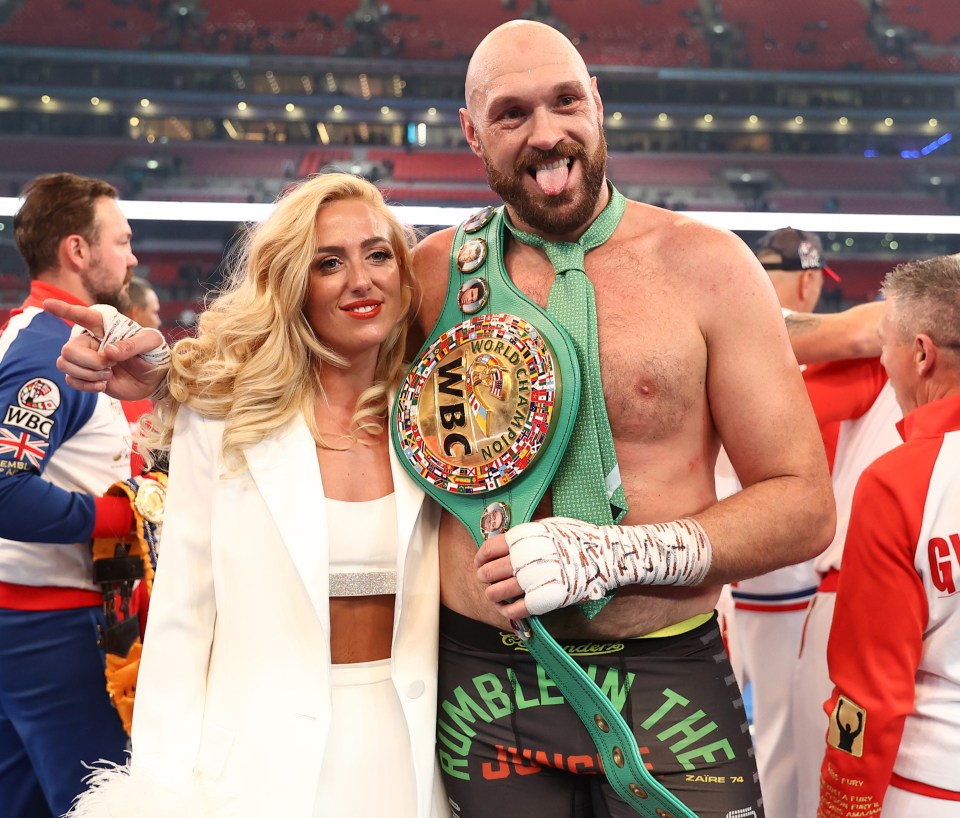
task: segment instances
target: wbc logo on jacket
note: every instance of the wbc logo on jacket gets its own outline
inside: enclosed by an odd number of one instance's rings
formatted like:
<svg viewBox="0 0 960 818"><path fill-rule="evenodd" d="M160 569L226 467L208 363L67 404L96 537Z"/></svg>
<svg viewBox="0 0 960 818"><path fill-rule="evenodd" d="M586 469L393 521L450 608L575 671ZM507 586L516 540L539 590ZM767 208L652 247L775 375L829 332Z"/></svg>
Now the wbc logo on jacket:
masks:
<svg viewBox="0 0 960 818"><path fill-rule="evenodd" d="M37 412L45 416L49 416L59 407L61 398L59 388L56 383L48 379L39 377L30 380L22 386L18 393L17 399L20 406Z"/></svg>
<svg viewBox="0 0 960 818"><path fill-rule="evenodd" d="M17 406L8 405L3 418L3 424L7 426L15 426L49 439L55 421L51 417L60 405L61 397L58 385L49 379L37 377L28 381L17 391Z"/></svg>

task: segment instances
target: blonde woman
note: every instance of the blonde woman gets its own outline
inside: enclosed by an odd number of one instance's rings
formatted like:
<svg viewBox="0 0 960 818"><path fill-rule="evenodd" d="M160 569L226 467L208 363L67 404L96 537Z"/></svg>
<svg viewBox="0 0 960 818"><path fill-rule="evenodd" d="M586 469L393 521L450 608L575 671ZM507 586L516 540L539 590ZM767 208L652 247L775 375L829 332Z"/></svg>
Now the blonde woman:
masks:
<svg viewBox="0 0 960 818"><path fill-rule="evenodd" d="M435 769L434 741L438 618L437 511L399 466L389 444L385 415L402 369L406 327L418 298L405 235L374 186L354 176L331 174L311 178L285 195L267 220L252 229L228 286L200 317L198 336L175 344L166 394L157 406L148 443L155 451L170 448L170 482L159 561L137 690L130 767L98 773L75 814L105 816L130 793L129 815L279 816L290 818L354 815L430 818L448 814Z"/></svg>

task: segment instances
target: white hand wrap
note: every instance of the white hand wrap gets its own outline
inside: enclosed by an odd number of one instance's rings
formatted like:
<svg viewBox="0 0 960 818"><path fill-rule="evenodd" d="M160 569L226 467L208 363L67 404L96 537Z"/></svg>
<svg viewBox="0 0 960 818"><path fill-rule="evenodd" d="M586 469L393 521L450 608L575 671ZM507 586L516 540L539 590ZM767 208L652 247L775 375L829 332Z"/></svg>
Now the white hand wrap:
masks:
<svg viewBox="0 0 960 818"><path fill-rule="evenodd" d="M105 346L131 337L140 331L144 330L156 332L160 340L160 345L138 356L146 362L158 366L166 365L170 361L171 355L170 349L161 333L153 328L144 328L136 322L122 314L112 306L100 304L95 304L90 307L101 315L104 328L104 333L102 339L79 325L74 326L71 337L81 334L87 334L99 341L98 351L102 351Z"/></svg>
<svg viewBox="0 0 960 818"><path fill-rule="evenodd" d="M612 525L600 527L567 518L550 518L517 526L505 532L515 576L525 592L524 600L530 613L536 615L589 600L600 599L613 589L625 585L698 585L703 581L710 567L712 556L711 542L700 523L688 517L673 522L624 527Z"/></svg>

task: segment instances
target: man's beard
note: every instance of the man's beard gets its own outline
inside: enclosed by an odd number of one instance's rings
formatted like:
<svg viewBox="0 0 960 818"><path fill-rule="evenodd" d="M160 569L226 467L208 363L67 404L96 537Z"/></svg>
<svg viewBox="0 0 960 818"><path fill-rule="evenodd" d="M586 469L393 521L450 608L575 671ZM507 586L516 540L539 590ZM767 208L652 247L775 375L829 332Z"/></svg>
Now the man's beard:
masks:
<svg viewBox="0 0 960 818"><path fill-rule="evenodd" d="M119 288L107 288L102 282L98 274L103 270L95 257L91 266L84 277L84 284L93 299L93 303L108 305L123 313L129 305L129 299L127 295L127 287L132 273L129 270L127 276Z"/></svg>
<svg viewBox="0 0 960 818"><path fill-rule="evenodd" d="M585 147L577 142L564 142L549 151L533 149L516 161L512 175L504 174L495 169L481 145L481 150L490 186L507 204L511 205L523 222L544 235L563 235L576 232L589 223L594 214L605 177L607 157L607 146L601 129L597 146L592 156L588 155ZM533 193L523 184L531 166L569 157L579 160L583 173L583 180L579 187L566 189L555 197L539 192Z"/></svg>

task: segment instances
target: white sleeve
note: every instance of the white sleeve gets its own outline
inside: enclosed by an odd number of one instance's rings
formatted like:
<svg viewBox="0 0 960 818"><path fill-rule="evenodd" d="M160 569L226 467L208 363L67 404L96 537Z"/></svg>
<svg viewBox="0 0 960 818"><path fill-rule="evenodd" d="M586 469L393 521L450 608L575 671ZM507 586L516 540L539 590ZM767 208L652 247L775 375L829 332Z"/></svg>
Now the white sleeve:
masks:
<svg viewBox="0 0 960 818"><path fill-rule="evenodd" d="M184 406L180 408L175 425L171 449L169 483L155 580L151 598L135 700L132 731L133 766L169 779L190 778L199 748L206 695L207 676L216 616L215 594L211 556L211 512L218 468L222 424L204 419Z"/></svg>

